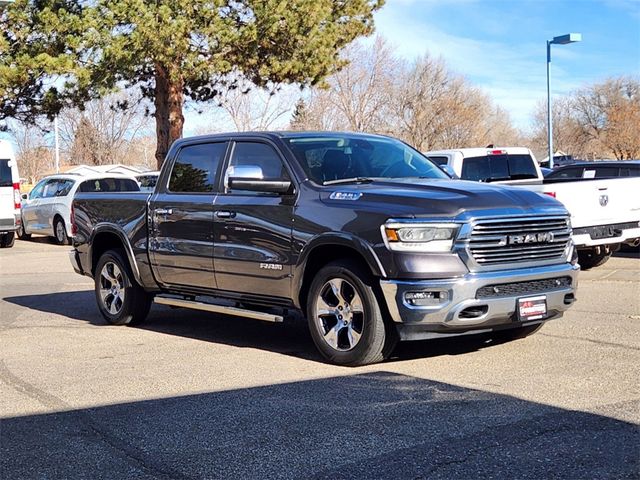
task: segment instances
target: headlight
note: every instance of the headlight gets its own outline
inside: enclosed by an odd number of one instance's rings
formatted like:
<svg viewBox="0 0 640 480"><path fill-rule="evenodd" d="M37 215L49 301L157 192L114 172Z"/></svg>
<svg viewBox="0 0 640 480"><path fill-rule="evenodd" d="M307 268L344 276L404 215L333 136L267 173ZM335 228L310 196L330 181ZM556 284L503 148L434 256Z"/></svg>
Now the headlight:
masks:
<svg viewBox="0 0 640 480"><path fill-rule="evenodd" d="M388 249L396 251L429 252L448 252L452 250L454 240L458 231L459 225L455 224L419 224L391 223L383 226L382 229L383 239Z"/></svg>

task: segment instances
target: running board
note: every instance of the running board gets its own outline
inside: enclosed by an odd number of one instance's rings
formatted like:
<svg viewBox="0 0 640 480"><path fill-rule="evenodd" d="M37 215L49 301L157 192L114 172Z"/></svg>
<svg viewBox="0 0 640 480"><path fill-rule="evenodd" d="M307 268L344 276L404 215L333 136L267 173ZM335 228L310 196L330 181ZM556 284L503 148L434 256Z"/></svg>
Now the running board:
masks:
<svg viewBox="0 0 640 480"><path fill-rule="evenodd" d="M271 322L279 323L285 321L283 316L267 313L227 306L207 303L190 300L168 297L156 296L153 302L160 304L172 306L212 312L254 319Z"/></svg>

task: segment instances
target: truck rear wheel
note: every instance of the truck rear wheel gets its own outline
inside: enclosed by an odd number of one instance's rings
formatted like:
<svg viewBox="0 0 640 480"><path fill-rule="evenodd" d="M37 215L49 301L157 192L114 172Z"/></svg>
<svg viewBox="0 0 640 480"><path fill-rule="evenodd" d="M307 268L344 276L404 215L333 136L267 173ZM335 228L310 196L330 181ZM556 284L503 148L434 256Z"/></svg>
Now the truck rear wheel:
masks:
<svg viewBox="0 0 640 480"><path fill-rule="evenodd" d="M152 296L135 282L129 265L123 252L119 250L109 250L101 256L96 267L94 276L96 300L102 316L110 323L114 325L138 325L146 319L151 305Z"/></svg>
<svg viewBox="0 0 640 480"><path fill-rule="evenodd" d="M342 260L328 264L317 273L311 285L307 302L307 315L311 335L316 346L325 359L338 365L357 366L380 362L389 356L397 342L397 334L393 327L386 324L373 287L374 283L371 275L356 263L348 260Z"/></svg>
<svg viewBox="0 0 640 480"><path fill-rule="evenodd" d="M587 250L578 250L578 262L581 268L584 270L600 266L607 262L611 256L613 252L609 249L603 248L600 249L595 248Z"/></svg>

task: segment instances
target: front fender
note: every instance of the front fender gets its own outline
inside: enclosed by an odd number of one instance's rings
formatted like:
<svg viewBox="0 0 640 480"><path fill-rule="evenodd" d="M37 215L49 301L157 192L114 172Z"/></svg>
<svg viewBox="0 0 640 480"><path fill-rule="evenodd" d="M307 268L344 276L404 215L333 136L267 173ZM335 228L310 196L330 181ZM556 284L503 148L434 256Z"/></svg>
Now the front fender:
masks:
<svg viewBox="0 0 640 480"><path fill-rule="evenodd" d="M354 250L363 258L371 272L373 276L385 278L387 277L386 271L371 246L360 238L344 232L327 232L316 236L305 244L298 257L297 263L294 267L294 272L292 285L293 297L297 302L303 285L306 267L309 259L313 252L319 248L324 246L345 247Z"/></svg>

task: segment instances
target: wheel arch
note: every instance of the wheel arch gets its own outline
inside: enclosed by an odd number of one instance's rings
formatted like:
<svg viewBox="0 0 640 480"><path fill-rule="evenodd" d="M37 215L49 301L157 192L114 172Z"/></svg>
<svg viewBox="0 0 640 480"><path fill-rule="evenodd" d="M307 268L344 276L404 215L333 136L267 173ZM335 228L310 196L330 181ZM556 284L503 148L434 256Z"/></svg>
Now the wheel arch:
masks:
<svg viewBox="0 0 640 480"><path fill-rule="evenodd" d="M295 268L293 298L296 306L305 311L307 297L311 283L316 273L325 265L333 261L346 258L356 261L361 264L375 277L386 277L386 273L381 263L371 247L360 239L344 234L332 234L318 236L306 245L300 255L298 263Z"/></svg>
<svg viewBox="0 0 640 480"><path fill-rule="evenodd" d="M100 257L107 251L113 249L120 249L124 251L135 280L140 285L142 285L140 273L131 245L125 233L111 225L99 225L95 227L90 244L90 251L89 256L91 260L91 270L92 276L94 276L96 267Z"/></svg>

